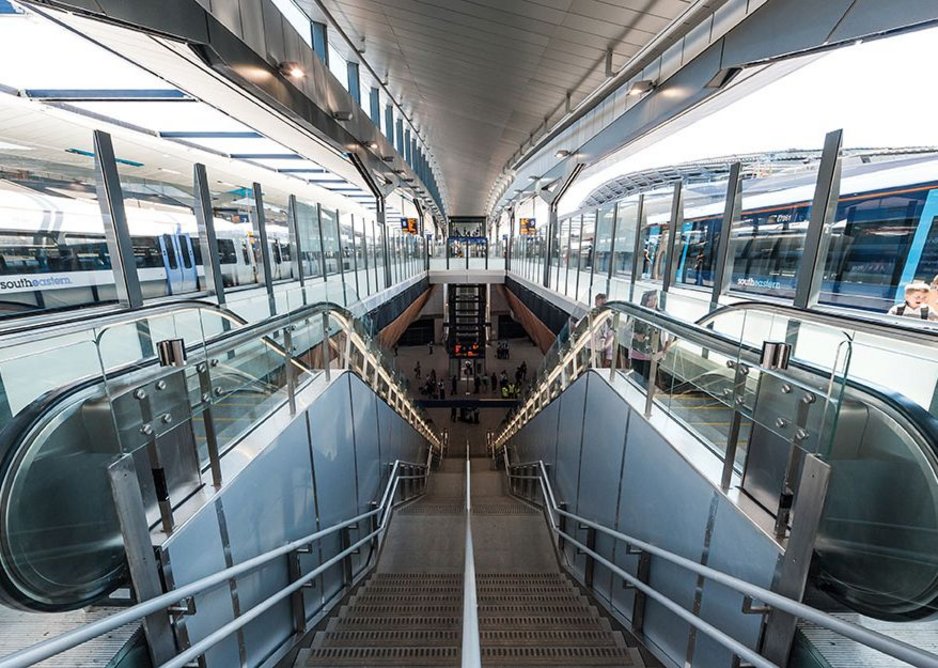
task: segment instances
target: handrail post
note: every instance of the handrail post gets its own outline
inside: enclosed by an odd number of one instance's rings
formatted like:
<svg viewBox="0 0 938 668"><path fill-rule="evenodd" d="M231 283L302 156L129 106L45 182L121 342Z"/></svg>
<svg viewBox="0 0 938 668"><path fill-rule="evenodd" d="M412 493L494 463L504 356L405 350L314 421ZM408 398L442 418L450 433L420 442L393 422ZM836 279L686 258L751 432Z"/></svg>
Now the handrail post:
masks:
<svg viewBox="0 0 938 668"><path fill-rule="evenodd" d="M291 417L295 416L297 411L296 396L296 376L293 364L293 325L287 325L283 331L283 339L284 359L286 379L286 386Z"/></svg>

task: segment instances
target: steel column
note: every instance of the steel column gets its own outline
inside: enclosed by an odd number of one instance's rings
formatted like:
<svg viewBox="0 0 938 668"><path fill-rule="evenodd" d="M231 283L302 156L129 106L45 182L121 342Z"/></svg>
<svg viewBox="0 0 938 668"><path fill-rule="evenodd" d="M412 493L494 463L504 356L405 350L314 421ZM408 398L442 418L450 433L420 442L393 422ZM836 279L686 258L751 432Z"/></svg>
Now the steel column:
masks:
<svg viewBox="0 0 938 668"><path fill-rule="evenodd" d="M291 249L291 262L292 272L302 288L305 284L305 277L303 272L302 253L302 245L299 232L296 195L290 195L288 199L288 204L287 219L289 238Z"/></svg>
<svg viewBox="0 0 938 668"><path fill-rule="evenodd" d="M127 557L128 569L136 599L142 602L164 593L160 581L158 565L151 539L140 485L132 454L123 456L108 467L108 476L123 539L123 544ZM168 611L158 611L144 618L143 627L153 665L161 665L176 656L176 647Z"/></svg>
<svg viewBox="0 0 938 668"><path fill-rule="evenodd" d="M668 234L665 266L662 281L662 293L667 293L675 279L677 267L674 256L678 247L677 238L683 226L683 181L675 182L670 218L668 228Z"/></svg>
<svg viewBox="0 0 938 668"><path fill-rule="evenodd" d="M735 162L731 167L728 179L724 211L719 238L711 298L711 308L715 308L719 303L719 298L728 291L732 273L732 265L733 259L731 242L734 223L740 218L742 207L741 176L741 163Z"/></svg>
<svg viewBox="0 0 938 668"><path fill-rule="evenodd" d="M105 230L107 245L119 303L124 307L134 309L143 306L143 298L129 229L125 210L120 178L115 158L111 136L104 132L96 130L93 134L94 158L96 177L96 190Z"/></svg>
<svg viewBox="0 0 938 668"><path fill-rule="evenodd" d="M629 288L629 301L634 301L634 296L635 284L641 277L641 265L643 254L643 231L644 209L644 194L640 194L638 199L636 215L636 230L633 248L633 255L631 276L631 280Z"/></svg>
<svg viewBox="0 0 938 668"><path fill-rule="evenodd" d="M274 297L270 251L268 241L263 203L262 185L256 182L252 185L254 201L254 213L260 247L260 255L263 273L264 286L268 296L269 307L271 315L276 314L276 306Z"/></svg>
<svg viewBox="0 0 938 668"><path fill-rule="evenodd" d="M804 251L799 266L794 302L794 307L806 309L815 306L818 302L831 234L831 227L835 214L840 191L841 165L842 129L827 133L819 169L808 228L805 238Z"/></svg>
<svg viewBox="0 0 938 668"><path fill-rule="evenodd" d="M214 294L219 305L225 304L225 295L223 275L221 270L216 233L214 226L214 217L211 197L205 165L197 162L193 168L193 182L195 203L194 210L198 228L199 243L201 247L204 271L205 289Z"/></svg>

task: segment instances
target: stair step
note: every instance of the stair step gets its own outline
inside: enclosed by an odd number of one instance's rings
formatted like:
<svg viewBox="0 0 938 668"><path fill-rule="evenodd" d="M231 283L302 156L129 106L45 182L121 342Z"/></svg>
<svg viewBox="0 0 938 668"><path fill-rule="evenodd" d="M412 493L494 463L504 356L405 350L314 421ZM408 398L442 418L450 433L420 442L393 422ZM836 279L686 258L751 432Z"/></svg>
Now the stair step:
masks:
<svg viewBox="0 0 938 668"><path fill-rule="evenodd" d="M626 647L626 643L621 633L604 630L575 630L569 629L564 625L554 629L541 628L537 630L523 630L515 629L514 624L510 630L485 630L479 631L482 647L549 647L553 646L572 647L586 646L591 647Z"/></svg>
<svg viewBox="0 0 938 668"><path fill-rule="evenodd" d="M433 593L413 592L409 594L394 594L372 593L365 588L349 600L349 605L386 605L401 604L414 605L419 604L438 605L462 601L462 591L443 593ZM525 604L537 606L544 604L568 604L585 603L587 599L578 592L567 591L541 594L487 593L477 592L478 600L481 605L512 605Z"/></svg>
<svg viewBox="0 0 938 668"><path fill-rule="evenodd" d="M329 620L326 631L370 631L374 630L379 631L388 629L390 621L387 617L362 617L353 616L344 618L333 617ZM414 630L450 630L462 628L462 616L430 616L420 617L408 617L406 623L408 628Z"/></svg>
<svg viewBox="0 0 938 668"><path fill-rule="evenodd" d="M354 666L460 666L461 651L460 647L422 647L414 648L392 647L364 647L340 648L311 648L303 665L323 667Z"/></svg>
<svg viewBox="0 0 938 668"><path fill-rule="evenodd" d="M386 624L384 630L328 631L316 633L311 648L344 647L374 648L379 647L456 647L461 645L461 630L416 630L410 627L399 629L388 629Z"/></svg>
<svg viewBox="0 0 938 668"><path fill-rule="evenodd" d="M618 647L482 647L482 658L486 668L493 668L503 666L533 665L540 666L635 666L628 648Z"/></svg>
<svg viewBox="0 0 938 668"><path fill-rule="evenodd" d="M355 616L388 617L409 617L442 616L456 616L462 614L462 603L458 602L451 605L435 605L431 606L423 605L358 605L353 607L348 605L342 606L338 616L344 618Z"/></svg>
<svg viewBox="0 0 938 668"><path fill-rule="evenodd" d="M611 624L607 618L583 613L578 616L567 616L563 617L531 615L527 616L500 617L496 616L480 618L479 623L482 630L492 629L497 630L510 626L513 631L562 629L571 630L598 630L611 632Z"/></svg>

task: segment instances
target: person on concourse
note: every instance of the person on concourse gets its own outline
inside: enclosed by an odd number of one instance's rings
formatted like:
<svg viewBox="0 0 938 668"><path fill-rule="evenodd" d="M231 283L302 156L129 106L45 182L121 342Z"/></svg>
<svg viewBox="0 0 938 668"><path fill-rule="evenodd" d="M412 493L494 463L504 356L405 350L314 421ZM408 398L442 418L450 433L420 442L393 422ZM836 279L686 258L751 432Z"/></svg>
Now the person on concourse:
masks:
<svg viewBox="0 0 938 668"><path fill-rule="evenodd" d="M928 304L931 291L930 285L922 281L912 281L904 287L904 302L893 306L887 314L914 318L929 321L938 321L938 311Z"/></svg>
<svg viewBox="0 0 938 668"><path fill-rule="evenodd" d="M933 311L938 312L938 274L932 280L930 284L930 288L927 301L928 304Z"/></svg>

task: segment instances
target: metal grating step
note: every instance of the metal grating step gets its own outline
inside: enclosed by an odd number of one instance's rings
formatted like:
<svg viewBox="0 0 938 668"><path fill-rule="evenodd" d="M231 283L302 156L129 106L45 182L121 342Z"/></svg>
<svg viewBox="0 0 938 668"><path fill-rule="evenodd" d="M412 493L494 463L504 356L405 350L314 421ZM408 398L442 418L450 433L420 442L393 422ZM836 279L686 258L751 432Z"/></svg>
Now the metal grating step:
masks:
<svg viewBox="0 0 938 668"><path fill-rule="evenodd" d="M540 514L537 510L519 502L499 501L492 501L490 502L473 500L472 511L473 515L500 516L535 515Z"/></svg>
<svg viewBox="0 0 938 668"><path fill-rule="evenodd" d="M521 630L513 628L506 630L481 630L480 635L482 645L486 647L508 646L519 647L533 646L540 647L558 646L567 647L587 646L592 647L627 647L623 635L605 630L580 630L568 629L566 624L558 624L556 629L540 628L536 630Z"/></svg>
<svg viewBox="0 0 938 668"><path fill-rule="evenodd" d="M625 647L482 647L482 657L486 667L527 665L548 666L634 666L630 652Z"/></svg>
<svg viewBox="0 0 938 668"><path fill-rule="evenodd" d="M407 628L399 630L385 630L329 631L316 633L311 648L344 647L454 647L461 645L461 631L453 630L416 630Z"/></svg>
<svg viewBox="0 0 938 668"><path fill-rule="evenodd" d="M415 617L432 616L448 616L461 615L462 606L461 602L450 605L436 605L432 606L422 605L358 605L353 608L349 606L341 606L339 617L346 618L353 616Z"/></svg>
<svg viewBox="0 0 938 668"><path fill-rule="evenodd" d="M525 616L500 617L496 616L480 618L480 629L485 630L491 629L496 630L503 629L510 626L513 631L561 629L574 630L589 630L612 631L608 618L586 614L577 616L554 617L533 615Z"/></svg>
<svg viewBox="0 0 938 668"><path fill-rule="evenodd" d="M460 515L464 513L464 506L462 502L456 501L452 502L427 502L414 504L403 509L398 512L399 515Z"/></svg>
<svg viewBox="0 0 938 668"><path fill-rule="evenodd" d="M426 582L453 581L461 583L463 578L462 574L440 573L425 574L421 573L376 573L369 578L369 582L401 581L402 582Z"/></svg>
<svg viewBox="0 0 938 668"><path fill-rule="evenodd" d="M461 603L462 595L450 593L444 594L426 594L419 592L404 596L398 595L392 595L372 594L364 590L361 594L353 597L348 601L349 605L386 605L405 604L410 606L417 605L441 605Z"/></svg>
<svg viewBox="0 0 938 668"><path fill-rule="evenodd" d="M367 589L363 589L349 600L348 605L389 605L400 604L415 605L419 604L438 605L461 601L462 597L461 592L429 593L418 591L407 594L393 594L373 593ZM516 605L525 604L539 607L544 604L565 604L587 603L586 599L577 592L571 591L543 594L517 594L511 593L505 594L492 590L489 594L478 593L480 605Z"/></svg>
<svg viewBox="0 0 938 668"><path fill-rule="evenodd" d="M331 631L357 630L364 631L370 631L375 630L379 631L388 629L390 622L387 617L353 617L340 618L334 617L329 620L326 630ZM410 617L406 619L407 628L413 630L449 630L462 628L462 616L426 616L424 617Z"/></svg>
<svg viewBox="0 0 938 668"><path fill-rule="evenodd" d="M531 605L488 605L480 604L478 607L480 619L484 616L501 616L505 617L524 616L529 616L533 613L541 613L545 616L565 617L570 616L580 616L588 613L598 617L598 612L595 607L583 605L556 605L550 604L539 606L534 610Z"/></svg>
<svg viewBox="0 0 938 668"><path fill-rule="evenodd" d="M304 665L324 667L333 666L438 666L459 665L461 651L456 647L402 648L388 648L384 647L368 648L354 647L356 648L311 648L306 655Z"/></svg>
<svg viewBox="0 0 938 668"><path fill-rule="evenodd" d="M449 594L461 596L463 591L462 583L456 583L451 584L443 583L429 583L425 584L417 583L413 583L409 585L397 584L372 583L368 582L359 589L359 594L378 595L389 596L395 595L404 596L418 592L421 594Z"/></svg>

